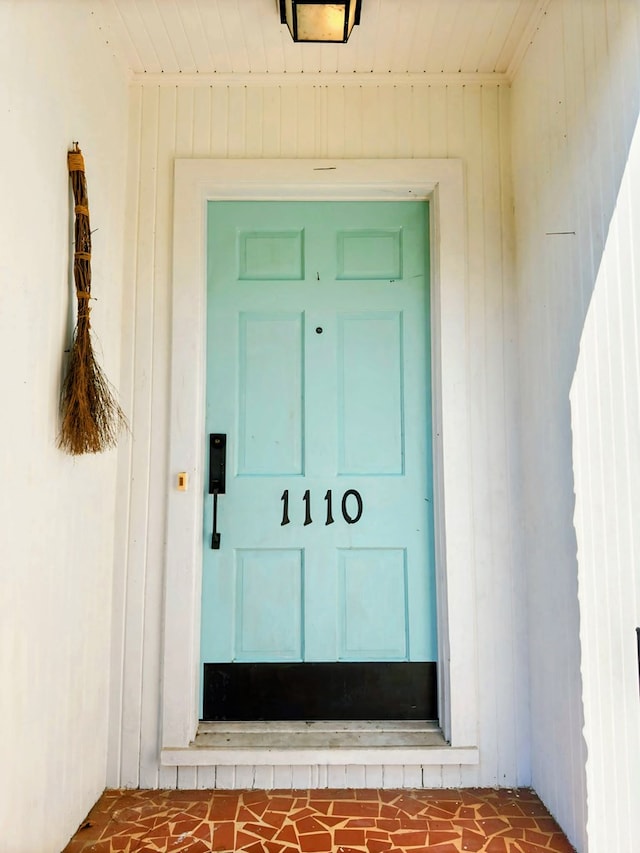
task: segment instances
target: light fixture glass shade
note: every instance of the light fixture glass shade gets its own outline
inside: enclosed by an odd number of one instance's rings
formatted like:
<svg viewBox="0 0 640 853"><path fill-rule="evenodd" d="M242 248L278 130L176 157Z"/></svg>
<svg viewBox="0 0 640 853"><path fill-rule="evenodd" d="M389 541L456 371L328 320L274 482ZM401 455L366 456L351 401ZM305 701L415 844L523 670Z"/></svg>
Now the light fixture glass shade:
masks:
<svg viewBox="0 0 640 853"><path fill-rule="evenodd" d="M361 0L348 0L342 3L325 3L314 0L310 2L297 2L297 0L281 0L280 4L281 12L281 22L286 23L295 42L318 42L343 43L347 41L354 25L359 23L360 9Z"/></svg>

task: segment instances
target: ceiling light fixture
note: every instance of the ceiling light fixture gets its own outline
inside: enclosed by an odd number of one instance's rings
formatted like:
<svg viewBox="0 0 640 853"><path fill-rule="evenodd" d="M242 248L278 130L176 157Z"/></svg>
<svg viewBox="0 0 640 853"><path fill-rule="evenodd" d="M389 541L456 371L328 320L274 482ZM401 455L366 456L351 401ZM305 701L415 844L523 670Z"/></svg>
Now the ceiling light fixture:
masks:
<svg viewBox="0 0 640 853"><path fill-rule="evenodd" d="M318 0L308 0L302 3L295 0L280 0L281 22L287 24L294 42L346 43L354 26L360 23L361 0L346 0L342 3L325 3Z"/></svg>

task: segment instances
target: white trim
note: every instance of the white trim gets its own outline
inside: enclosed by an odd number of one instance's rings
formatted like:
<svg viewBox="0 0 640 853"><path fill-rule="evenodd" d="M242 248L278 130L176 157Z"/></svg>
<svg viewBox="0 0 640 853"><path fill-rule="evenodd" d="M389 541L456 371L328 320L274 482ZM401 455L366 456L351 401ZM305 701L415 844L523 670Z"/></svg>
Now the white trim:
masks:
<svg viewBox="0 0 640 853"><path fill-rule="evenodd" d="M470 437L467 384L468 353L466 327L466 229L462 162L457 160L175 160L175 188L170 449L162 706L162 760L175 765L174 751L187 750L196 736L198 683L204 434L206 246L206 205L210 199L297 200L389 200L430 199L434 422L434 459L438 604L440 720L444 736L453 748L464 748L453 763L477 762L478 702L474 588L470 581L473 550L471 518ZM421 751L421 763L444 763L442 749ZM190 473L190 488L185 493L176 489L176 476L181 470ZM348 750L338 750L343 764L354 758ZM257 753L253 750L251 764L256 764ZM275 757L267 750L268 764ZM384 761L394 760L389 752Z"/></svg>
<svg viewBox="0 0 640 853"><path fill-rule="evenodd" d="M442 747L409 748L389 747L305 749L265 748L243 749L239 748L221 749L200 748L166 749L161 750L161 763L168 766L253 766L266 765L279 766L356 765L360 766L383 765L476 765L480 762L478 748L455 748L446 746Z"/></svg>
<svg viewBox="0 0 640 853"><path fill-rule="evenodd" d="M498 72L480 73L445 72L439 73L401 73L363 72L338 73L318 72L291 72L233 73L211 72L196 73L132 72L129 81L132 85L158 87L292 87L311 86L315 87L356 86L426 87L460 85L511 86L511 77L507 74Z"/></svg>

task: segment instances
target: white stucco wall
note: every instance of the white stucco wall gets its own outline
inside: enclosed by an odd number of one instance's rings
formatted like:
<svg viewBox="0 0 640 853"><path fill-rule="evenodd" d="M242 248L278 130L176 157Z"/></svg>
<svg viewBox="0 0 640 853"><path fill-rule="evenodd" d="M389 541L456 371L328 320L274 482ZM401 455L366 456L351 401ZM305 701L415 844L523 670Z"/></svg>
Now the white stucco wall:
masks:
<svg viewBox="0 0 640 853"><path fill-rule="evenodd" d="M116 564L114 672L122 674L112 693L109 785L154 787L395 786L527 785L529 780L527 669L524 579L519 549L516 413L515 283L513 279L508 89L497 85L314 85L293 77L286 85L221 84L210 80L199 86L133 84L131 121L140 134L132 140L129 232L136 235L137 247L130 260L137 287L127 294L127 314L136 320L126 331L123 382L124 399L136 399L131 447L123 445ZM466 367L472 439L468 452L471 468L473 518L467 581L474 594L477 639L480 765L427 766L183 767L162 767L159 761L162 626L167 493L173 483L167 464L169 417L170 330L172 282L173 161L175 157L294 158L460 158L464 161L467 227L468 263L466 290L468 326L462 358Z"/></svg>
<svg viewBox="0 0 640 853"><path fill-rule="evenodd" d="M596 282L637 115L639 96L639 6L634 0L612 4L602 0L552 0L513 85L513 150L520 349L521 435L524 508L524 539L529 601L532 783L579 851L636 850L638 837L616 844L610 833L616 817L606 811L606 843L588 843L586 815L617 796L611 786L606 800L596 804L603 791L591 769L586 777L584 765L599 753L615 764L609 729L596 725L589 704L599 700L610 709L602 719L612 721L620 699L617 689L605 691L596 701L592 680L593 654L602 655L602 638L595 611L606 606L609 585L619 581L608 566L615 556L603 529L588 524L604 495L584 494L585 478L574 481L570 397L585 320ZM592 330L601 321L592 320L580 366L580 402L573 424L584 466L591 463L610 464L590 442L594 400L581 397L602 372L585 375L587 365L595 366L602 353L596 349ZM582 539L579 551L574 527L574 488L578 495ZM598 552L597 587L585 595L585 571L595 583L592 560ZM607 333L616 335L614 320Z"/></svg>
<svg viewBox="0 0 640 853"><path fill-rule="evenodd" d="M79 140L86 158L93 236L93 320L98 354L111 381L119 383L125 159L127 136L127 86L91 19L91 3L73 0L62 3L4 0L0 5L0 344L0 715L0 847L4 853L58 853L105 786L116 453L73 459L57 450L58 402L64 349L69 345L73 303L69 270L71 208L66 153L73 140Z"/></svg>

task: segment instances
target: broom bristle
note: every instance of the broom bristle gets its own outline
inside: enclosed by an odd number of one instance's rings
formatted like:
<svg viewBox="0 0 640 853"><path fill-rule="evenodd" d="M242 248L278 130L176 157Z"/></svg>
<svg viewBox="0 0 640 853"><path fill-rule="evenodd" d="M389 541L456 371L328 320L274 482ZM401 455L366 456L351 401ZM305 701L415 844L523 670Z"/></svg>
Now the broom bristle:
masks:
<svg viewBox="0 0 640 853"><path fill-rule="evenodd" d="M115 446L120 432L127 427L127 421L110 384L95 358L87 324L76 332L70 354L68 368L61 392L61 428L58 441L59 447L72 455L101 452Z"/></svg>

